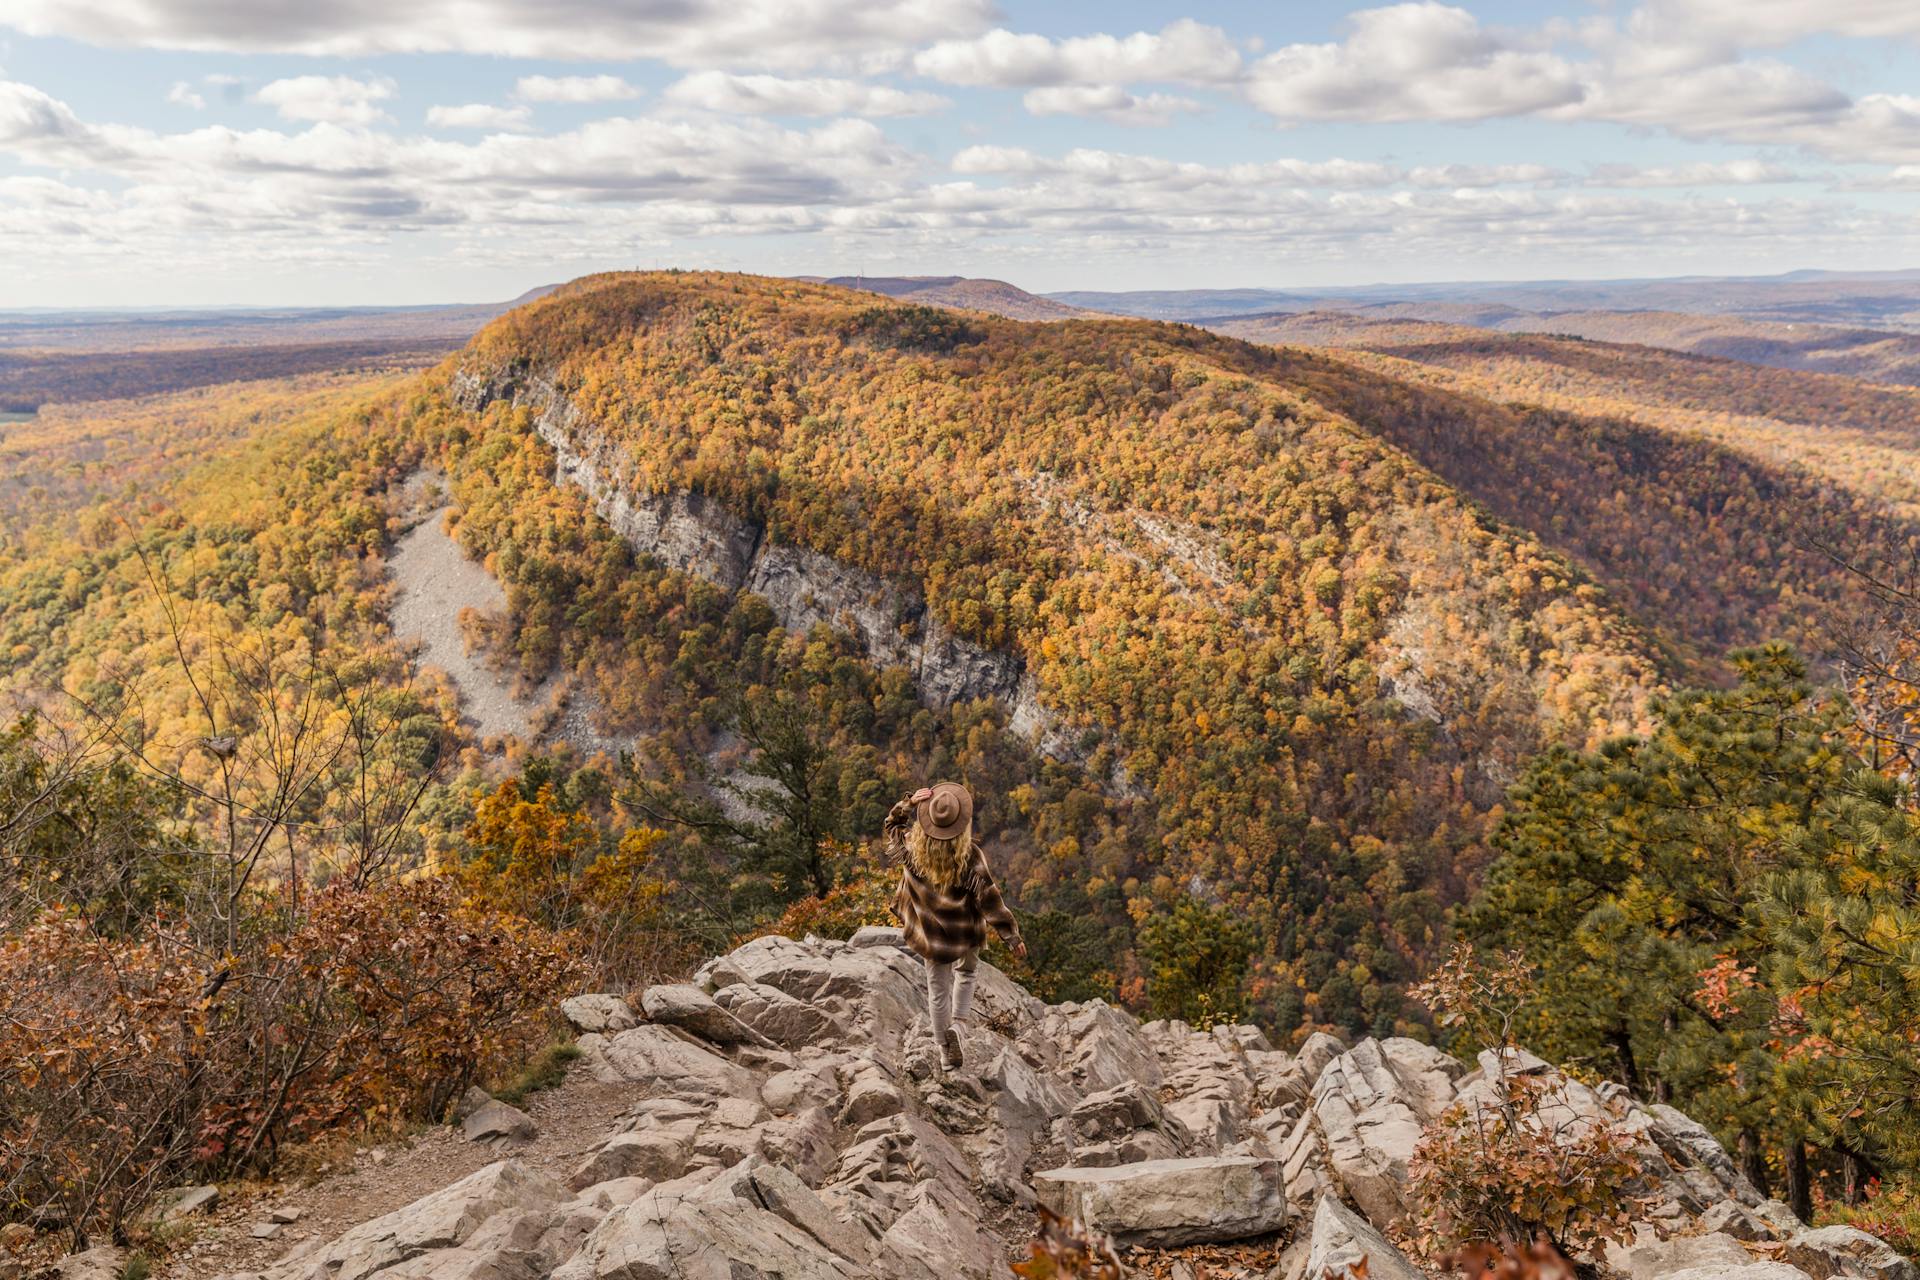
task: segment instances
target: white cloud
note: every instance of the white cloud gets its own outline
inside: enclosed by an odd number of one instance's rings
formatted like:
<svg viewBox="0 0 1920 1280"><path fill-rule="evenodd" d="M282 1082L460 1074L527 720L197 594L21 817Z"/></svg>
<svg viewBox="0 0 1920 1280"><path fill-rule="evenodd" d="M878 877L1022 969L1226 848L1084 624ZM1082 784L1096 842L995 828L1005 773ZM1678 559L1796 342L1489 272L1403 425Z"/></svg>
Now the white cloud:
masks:
<svg viewBox="0 0 1920 1280"><path fill-rule="evenodd" d="M1751 159L1720 162L1702 162L1683 165L1642 167L1625 164L1598 165L1586 176L1589 185L1632 188L1743 185L1799 182L1805 180L1801 174L1783 165Z"/></svg>
<svg viewBox="0 0 1920 1280"><path fill-rule="evenodd" d="M255 92L255 101L275 108L282 117L290 120L361 126L373 124L387 117L377 104L393 96L396 88L392 80L383 78L360 80L347 76L306 75L272 81Z"/></svg>
<svg viewBox="0 0 1920 1280"><path fill-rule="evenodd" d="M591 76L552 77L541 75L522 77L517 81L513 96L523 101L534 102L589 103L628 100L640 97L644 91L616 75L602 74Z"/></svg>
<svg viewBox="0 0 1920 1280"><path fill-rule="evenodd" d="M1920 191L1920 164L1897 166L1878 174L1853 176L1838 185L1845 190L1911 191Z"/></svg>
<svg viewBox="0 0 1920 1280"><path fill-rule="evenodd" d="M1685 47L1717 46L1721 50L1783 46L1813 35L1831 35L1863 39L1920 38L1920 7L1907 0L1824 0L1816 4L1801 0L1647 0L1632 14L1629 25L1636 38L1650 44L1670 44Z"/></svg>
<svg viewBox="0 0 1920 1280"><path fill-rule="evenodd" d="M1315 120L1395 121L1418 120L1464 121L1527 114L1578 102L1584 95L1573 65L1552 52L1511 47L1464 9L1426 1L1362 11L1350 16L1351 33L1341 43L1288 45L1266 56L1252 68L1246 92L1253 103L1285 124Z"/></svg>
<svg viewBox="0 0 1920 1280"><path fill-rule="evenodd" d="M1029 90L1022 98L1024 108L1036 115L1067 115L1102 118L1119 123L1138 126L1164 125L1176 116L1205 110L1205 105L1190 98L1157 93L1136 95L1118 86L1059 85Z"/></svg>
<svg viewBox="0 0 1920 1280"><path fill-rule="evenodd" d="M1154 156L1079 148L1058 157L1046 157L1024 148L973 146L956 153L951 168L962 174L1037 175L1051 180L1185 192L1237 188L1381 188L1401 182L1408 176L1402 170L1383 164L1336 159L1321 161L1290 159L1222 166L1176 161Z"/></svg>
<svg viewBox="0 0 1920 1280"><path fill-rule="evenodd" d="M50 168L88 170L132 183L132 198L173 209L169 217L223 227L242 221L262 230L312 237L334 214L336 226L372 221L408 226L454 223L484 228L530 220L593 220L592 211L619 204L643 205L726 222L782 221L795 215L764 211L859 202L867 190L891 187L911 168L911 158L866 121L840 120L801 132L757 121L604 118L550 138L498 133L470 142L396 136L324 121L297 133L212 126L178 134L83 122L63 103L30 86L0 81L0 153Z"/></svg>
<svg viewBox="0 0 1920 1280"><path fill-rule="evenodd" d="M1775 138L1786 128L1832 119L1850 107L1847 95L1788 65L1770 59L1709 65L1683 71L1665 70L1653 75L1636 75L1609 68L1598 70L1583 101L1568 111L1571 116L1662 127L1688 137L1724 137L1763 141Z"/></svg>
<svg viewBox="0 0 1920 1280"><path fill-rule="evenodd" d="M1554 21L1529 32L1486 27L1463 8L1424 0L1354 13L1346 39L1336 43L1288 45L1250 67L1244 90L1249 101L1285 125L1319 121L1464 121L1521 116L1658 128L1685 139L1795 148L1835 160L1902 164L1920 158L1920 98L1882 93L1854 98L1784 60L1743 57L1743 50L1827 30L1869 39L1920 34L1920 5L1841 0L1820 10L1793 0L1650 0L1621 21L1596 17L1577 22ZM1558 47L1583 45L1585 56L1567 56Z"/></svg>
<svg viewBox="0 0 1920 1280"><path fill-rule="evenodd" d="M107 42L369 53L403 46L509 52L565 42L571 59L652 57L684 70L656 101L566 114L606 116L546 137L527 136L539 103L622 104L644 93L621 75L524 76L505 105L448 103L426 110L433 134L394 127L395 86L364 74L277 79L254 95L295 125L167 131L85 120L37 88L0 82L0 156L31 168L0 180L0 260L192 260L196 251L319 263L404 254L405 236L426 230L464 261L575 261L647 245L791 237L798 255L855 244L874 266L919 254L923 261L1102 261L1343 261L1371 274L1385 260L1486 264L1506 275L1544 257L1633 271L1707 252L1730 264L1740 245L1787 260L1858 259L1862 243L1920 251L1920 221L1890 200L1849 203L1847 189L1920 190L1920 95L1844 92L1811 73L1802 49L1757 56L1812 34L1811 6L1785 0L1640 0L1640 8L1516 30L1479 21L1465 9L1431 1L1364 10L1331 36L1254 55L1255 41L1187 20L1150 32L1058 38L991 30L987 0L887 0L855 11L838 0L555 0L435 0L422 6L342 0L235 7L227 0L0 0L9 17ZM1314 158L1213 165L1091 148L1048 150L995 110L968 122L974 141L941 170L866 121L949 109L946 97L901 87L901 73L1017 94L1029 113L1151 125L1244 100L1277 122L1534 119L1538 125L1497 133L1463 165L1421 133L1418 163ZM1817 28L1875 40L1908 39L1920 25L1920 4L1829 0ZM1556 168L1553 127L1619 139L1618 164ZM168 100L194 108L244 91L231 77L181 81ZM1650 165L1630 130L1722 145ZM1342 134L1355 156L1407 154L1404 133ZM1812 173L1790 151L1875 170Z"/></svg>
<svg viewBox="0 0 1920 1280"><path fill-rule="evenodd" d="M965 148L956 154L951 163L954 172L966 174L1006 174L1035 172L1049 163L1034 152L1025 148L993 145L976 145Z"/></svg>
<svg viewBox="0 0 1920 1280"><path fill-rule="evenodd" d="M1223 30L1181 18L1156 33L1139 32L1123 37L1099 34L1057 40L998 29L972 39L944 41L914 56L914 69L923 75L952 84L1030 88L1066 85L1107 85L1152 82L1227 84L1239 76L1242 56Z"/></svg>
<svg viewBox="0 0 1920 1280"><path fill-rule="evenodd" d="M560 60L656 58L679 66L739 65L792 67L845 63L876 54L897 56L902 50L985 30L994 16L991 0L680 0L376 0L278 0L242 3L201 0L8 0L6 21L31 36L61 36L100 45L348 57L396 53L451 52Z"/></svg>
<svg viewBox="0 0 1920 1280"><path fill-rule="evenodd" d="M1920 229L1906 212L1854 206L1836 198L1739 200L1538 186L1553 179L1528 166L1399 168L1367 161L1289 159L1218 166L1082 148L1059 156L1005 145L967 148L940 174L864 120L837 120L809 130L706 116L599 120L548 138L506 134L454 140L321 123L298 129L199 128L177 133L83 121L62 103L27 86L0 83L0 154L52 172L0 177L0 256L22 263L60 262L63 279L152 280L151 262L218 272L273 270L334 275L419 258L413 237L428 230L463 267L508 265L534 274L562 263L630 261L638 244L672 262L701 261L704 243L791 242L791 249L762 248L756 266L786 260L794 271L857 254L872 266L905 269L909 262L994 263L1017 278L1025 263L1119 272L1146 259L1200 272L1230 260L1252 271L1417 272L1424 263L1493 272L1576 260L1594 274L1693 263L1705 243L1726 263L1857 256L1863 242L1890 256L1920 249Z"/></svg>
<svg viewBox="0 0 1920 1280"><path fill-rule="evenodd" d="M1146 184L1162 191L1200 192L1204 191L1330 189L1362 190L1395 187L1450 189L1562 185L1570 178L1564 171L1538 164L1421 166L1410 169L1374 162L1333 159L1311 161L1291 158L1220 166L1170 160L1154 156L1081 148L1057 157L1044 157L1028 149L983 145L964 148L951 161L953 172L972 175L1041 175L1049 179L1120 185Z"/></svg>
<svg viewBox="0 0 1920 1280"><path fill-rule="evenodd" d="M206 105L205 98L195 90L190 82L178 81L170 87L166 100L171 104L183 106L196 110L203 110Z"/></svg>
<svg viewBox="0 0 1920 1280"><path fill-rule="evenodd" d="M1520 163L1513 164L1479 165L1453 164L1417 167L1408 172L1405 180L1415 187L1441 189L1482 188L1513 185L1547 186L1564 182L1568 175L1563 171L1540 164Z"/></svg>
<svg viewBox="0 0 1920 1280"><path fill-rule="evenodd" d="M809 116L844 115L894 117L932 114L951 105L949 100L937 94L908 91L846 79L830 78L788 79L766 74L744 75L712 70L691 73L665 91L665 99L679 105L732 114Z"/></svg>
<svg viewBox="0 0 1920 1280"><path fill-rule="evenodd" d="M119 149L106 131L83 124L67 105L36 88L18 82L0 81L0 151L11 151L25 159L54 167L106 165L120 159Z"/></svg>
<svg viewBox="0 0 1920 1280"><path fill-rule="evenodd" d="M515 132L529 130L531 110L525 106L506 107L489 104L465 104L461 105L436 105L429 107L426 118L429 125L442 128L478 129Z"/></svg>

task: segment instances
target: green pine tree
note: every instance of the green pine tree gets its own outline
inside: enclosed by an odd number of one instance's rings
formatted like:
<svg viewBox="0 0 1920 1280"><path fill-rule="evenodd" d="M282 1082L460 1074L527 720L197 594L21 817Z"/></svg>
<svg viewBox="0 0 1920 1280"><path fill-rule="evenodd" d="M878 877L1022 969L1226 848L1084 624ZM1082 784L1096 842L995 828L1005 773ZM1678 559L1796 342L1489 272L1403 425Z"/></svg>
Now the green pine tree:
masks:
<svg viewBox="0 0 1920 1280"><path fill-rule="evenodd" d="M1832 710L1814 701L1803 664L1782 647L1733 654L1740 681L1733 689L1682 692L1657 704L1658 728L1646 738L1616 741L1593 753L1554 752L1540 760L1516 792L1494 842L1501 853L1484 890L1460 919L1464 934L1482 945L1522 950L1540 972L1540 999L1518 1034L1540 1052L1620 1080L1645 1097L1672 1101L1740 1146L1751 1174L1765 1178L1761 1149L1788 1153L1815 1129L1804 1085L1781 1060L1769 1000L1748 992L1770 961L1772 934L1755 908L1773 878L1800 868L1827 799L1851 766Z"/></svg>

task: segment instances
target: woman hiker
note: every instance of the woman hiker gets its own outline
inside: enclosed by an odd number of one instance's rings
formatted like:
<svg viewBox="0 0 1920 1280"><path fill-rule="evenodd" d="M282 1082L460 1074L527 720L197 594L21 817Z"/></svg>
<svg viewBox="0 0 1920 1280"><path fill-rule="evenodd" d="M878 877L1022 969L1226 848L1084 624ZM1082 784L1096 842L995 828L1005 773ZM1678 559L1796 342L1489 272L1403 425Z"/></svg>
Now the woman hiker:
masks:
<svg viewBox="0 0 1920 1280"><path fill-rule="evenodd" d="M949 1070L963 1066L961 1040L956 1023L964 1025L969 1014L979 954L986 942L986 926L991 925L1020 959L1028 953L1015 921L971 832L972 796L963 785L945 782L920 790L891 807L883 826L889 856L901 864L902 878L893 905L908 945L926 960L930 1020L934 1036Z"/></svg>

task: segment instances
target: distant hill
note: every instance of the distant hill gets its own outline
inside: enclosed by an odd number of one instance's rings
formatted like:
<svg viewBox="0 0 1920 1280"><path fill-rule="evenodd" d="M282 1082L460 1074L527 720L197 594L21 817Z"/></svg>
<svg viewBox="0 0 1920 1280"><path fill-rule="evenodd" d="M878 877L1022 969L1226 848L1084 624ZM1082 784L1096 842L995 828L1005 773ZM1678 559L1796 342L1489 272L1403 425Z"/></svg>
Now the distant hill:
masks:
<svg viewBox="0 0 1920 1280"><path fill-rule="evenodd" d="M1801 322L1776 321L1668 311L1514 313L1488 326L1511 332L1555 332L1614 342L1629 342L1777 367L1846 375L1870 381L1920 386L1920 334Z"/></svg>
<svg viewBox="0 0 1920 1280"><path fill-rule="evenodd" d="M1102 293L1071 292L1048 295L1056 300L1118 314L1187 321L1264 313L1403 303L1424 305L1445 304L1503 308L1534 313L1604 311L1659 311L1738 316L1755 320L1920 332L1920 270L1883 272L1804 271L1769 277L1695 277L1586 281L1452 282L1276 289L1207 289Z"/></svg>
<svg viewBox="0 0 1920 1280"><path fill-rule="evenodd" d="M1868 381L1920 386L1920 334L1674 311L1527 311L1496 303L1398 302L1307 311L1280 309L1257 315L1223 314L1194 321L1225 332L1262 333L1265 340L1344 345L1349 335L1369 346L1386 331L1368 326L1402 323L1430 323L1507 332L1571 336L1615 343L1630 343L1786 369L1839 374Z"/></svg>
<svg viewBox="0 0 1920 1280"><path fill-rule="evenodd" d="M309 345L332 342L379 343L443 343L457 346L495 316L547 292L542 288L509 302L397 308L186 309L167 311L60 311L0 312L0 350L44 352L99 353L277 345Z"/></svg>
<svg viewBox="0 0 1920 1280"><path fill-rule="evenodd" d="M1098 312L1167 321L1192 321L1207 317L1262 313L1290 309L1306 309L1315 305L1314 295L1266 289L1198 289L1112 292L1100 291L1067 291L1047 295L1051 300Z"/></svg>
<svg viewBox="0 0 1920 1280"><path fill-rule="evenodd" d="M1083 318L1091 314L1088 310L1057 299L1038 296L1001 280L950 276L894 277L841 276L837 277L800 277L809 282L867 291L924 305L982 311L1016 320L1043 321Z"/></svg>
<svg viewBox="0 0 1920 1280"><path fill-rule="evenodd" d="M108 310L45 310L0 312L0 412L32 412L41 404L124 398L234 382L330 371L420 368L435 362L504 312L543 297L558 286L535 287L508 302L414 307L189 309L146 311Z"/></svg>
<svg viewBox="0 0 1920 1280"><path fill-rule="evenodd" d="M1771 465L1787 462L1910 516L1920 515L1920 390L1844 376L1796 371L1760 362L1551 333L1509 332L1407 316L1422 313L1473 314L1483 322L1502 319L1466 306L1424 308L1412 305L1221 318L1208 327L1262 343L1340 349L1342 357L1383 373L1507 402L1520 402L1580 413L1618 415L1660 430L1709 438ZM1718 322L1709 317L1671 316L1675 339L1689 333L1713 333ZM1596 332L1615 318L1627 325L1647 313L1594 313ZM1541 318L1550 327L1569 317Z"/></svg>

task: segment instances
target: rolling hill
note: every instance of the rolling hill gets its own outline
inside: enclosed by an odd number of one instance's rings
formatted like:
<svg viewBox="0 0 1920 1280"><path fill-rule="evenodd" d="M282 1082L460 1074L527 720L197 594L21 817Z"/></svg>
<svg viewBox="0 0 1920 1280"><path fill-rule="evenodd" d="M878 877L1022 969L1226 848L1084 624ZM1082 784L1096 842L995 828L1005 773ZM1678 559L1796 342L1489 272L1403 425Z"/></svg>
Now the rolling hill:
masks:
<svg viewBox="0 0 1920 1280"><path fill-rule="evenodd" d="M331 372L354 375L397 369L419 370L432 365L505 310L544 295L551 288L542 286L507 303L383 308L261 308L135 311L0 311L0 413L32 413L45 404L117 399L222 384Z"/></svg>
<svg viewBox="0 0 1920 1280"><path fill-rule="evenodd" d="M891 277L842 276L829 278L801 277L806 281L871 292L922 305L982 311L1016 320L1041 321L1081 318L1094 313L1063 301L1035 295L1001 280L953 276Z"/></svg>
<svg viewBox="0 0 1920 1280"><path fill-rule="evenodd" d="M1420 319L1381 319L1375 311L1326 311L1227 319L1213 328L1256 341L1327 348L1392 377L1575 413L1625 418L1658 430L1714 440L1769 466L1784 464L1911 517L1920 509L1920 391L1834 375L1792 372L1730 359L1549 334L1512 334Z"/></svg>
<svg viewBox="0 0 1920 1280"><path fill-rule="evenodd" d="M444 475L449 535L501 584L506 611L462 620L466 641L525 688L570 691L599 741L629 744L629 765L571 755L537 767L587 804L636 822L663 793L700 795L776 716L814 749L836 839L864 839L899 789L937 774L968 779L1003 882L1028 918L1049 991L1137 994L1139 923L1173 909L1230 913L1254 932L1251 1011L1267 1023L1391 1031L1413 1017L1400 992L1441 945L1446 910L1475 884L1508 783L1543 746L1590 743L1646 724L1651 697L1678 678L1720 678L1726 648L1784 635L1817 650L1824 616L1855 608L1858 588L1815 549L1821 538L1890 549L1911 536L1893 503L1792 451L1776 455L1573 393L1525 394L1417 327L1428 356L1261 345L1191 327L1112 317L1039 325L804 282L670 272L589 277L502 316L436 369L326 409L298 399L200 431L204 407L157 405L117 426L72 413L74 484L18 497L39 523L0 542L0 644L14 659L11 692L71 688L98 706L138 698L157 741L192 701L174 675L148 566L227 626L256 626L392 686L401 706L433 709L474 769L497 756L459 721L458 689L415 678L390 629L387 569L423 474ZM683 923L705 944L753 928L803 890L780 880L748 887L696 830L677 826L648 853ZM128 428L180 443L129 505L109 474ZM1898 454L1897 390L1864 387L1849 429ZM430 799L427 842L452 840L471 812L471 780ZM1752 369L1798 389L1809 420L1827 414L1839 380ZM1601 345L1562 342L1528 357L1547 380L1598 376L1566 354ZM1677 395L1762 395L1695 358L1631 349L1713 375ZM1549 340L1464 330L1494 345Z"/></svg>
<svg viewBox="0 0 1920 1280"><path fill-rule="evenodd" d="M1811 270L1766 277L1685 277L1646 279L1506 281L1470 281L1272 289L1205 289L1117 292L1069 292L1050 295L1057 300L1110 313L1189 321L1270 312L1403 304L1421 307L1465 307L1534 313L1608 311L1679 312L1795 324L1813 324L1908 332L1920 330L1920 271L1836 272ZM1429 318L1460 318L1435 312Z"/></svg>
<svg viewBox="0 0 1920 1280"><path fill-rule="evenodd" d="M1900 518L1800 467L1614 414L1509 404L1297 350L1277 350L1144 321L1100 320L1044 327L875 302L833 287L732 277L614 277L587 280L490 325L459 358L438 396L469 419L472 440L537 441L559 452L564 485L623 532L626 552L764 596L788 626L836 621L879 666L942 680L932 711L974 706L1011 736L994 767L1002 776L1067 768L1103 797L1091 844L1061 807L995 817L1013 881L1033 904L1088 885L1145 903L1187 892L1230 904L1262 922L1270 998L1304 990L1317 1014L1391 1022L1393 976L1413 970L1437 923L1430 911L1472 877L1487 816L1517 763L1549 741L1588 741L1635 725L1665 677L1714 674L1725 648L1785 633L1817 646L1823 609L1848 609L1854 588L1806 540L1845 537L1888 547L1908 536ZM536 578L509 582L523 662L618 670L619 632L579 626L590 563L564 573L544 555ZM469 547L503 566L527 565L524 506L503 496L528 475L489 473L470 450L449 459ZM1354 893L1383 874L1401 888L1363 908Z"/></svg>
<svg viewBox="0 0 1920 1280"><path fill-rule="evenodd" d="M1339 311L1286 309L1258 314L1223 314L1198 320L1222 332L1238 332L1237 326L1263 326L1275 337L1292 331L1303 342L1320 346L1320 335L1355 332L1366 326L1402 321L1648 346L1772 367L1842 375L1862 380L1899 385L1920 384L1920 335L1878 330L1675 311L1525 311L1498 304L1395 302L1343 308Z"/></svg>

